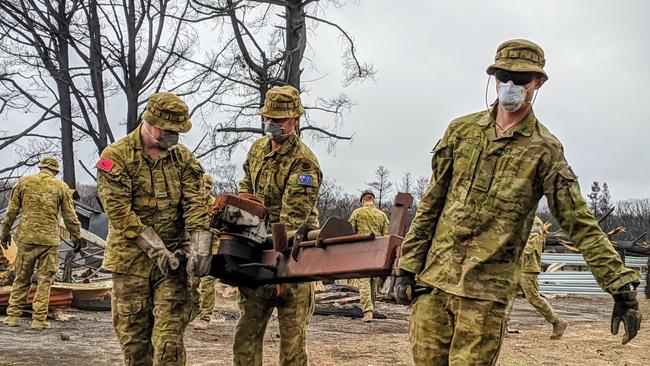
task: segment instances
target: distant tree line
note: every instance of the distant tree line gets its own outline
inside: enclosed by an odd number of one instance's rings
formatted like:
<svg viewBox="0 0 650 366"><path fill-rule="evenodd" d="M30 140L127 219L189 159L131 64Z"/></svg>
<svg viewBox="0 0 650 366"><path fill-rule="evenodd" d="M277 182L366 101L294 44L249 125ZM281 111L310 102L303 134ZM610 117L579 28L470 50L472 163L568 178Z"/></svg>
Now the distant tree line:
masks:
<svg viewBox="0 0 650 366"><path fill-rule="evenodd" d="M319 220L322 225L329 217L349 218L353 210L360 207L360 193L367 188L371 188L375 191L376 199L376 205L389 215L391 210L394 197L397 192L404 192L412 194L414 198L414 204L409 213L409 225L415 214L418 204L425 194L429 179L425 177L414 178L412 174L408 172L404 173L399 182L391 182L390 171L384 167L380 165L375 171L371 181L354 192L348 192L331 177L325 179L321 186L317 204L319 212ZM615 205L610 202L611 197L607 183L601 185L597 182L593 182L590 192L586 198L591 210L597 218L615 206L615 210L602 222L601 227L607 232L619 227L624 227L625 231L615 236L614 240L631 241L650 230L650 198L632 199L617 201ZM215 169L212 175L214 180L213 195L237 192L239 179L237 166L229 164ZM95 184L78 184L77 189L82 203L97 209L101 209L97 196L97 190ZM547 207L542 205L537 213L542 220L553 224L552 231L560 229L552 217ZM0 192L0 209L4 209L8 204L10 191ZM650 242L650 237L641 240L640 242Z"/></svg>

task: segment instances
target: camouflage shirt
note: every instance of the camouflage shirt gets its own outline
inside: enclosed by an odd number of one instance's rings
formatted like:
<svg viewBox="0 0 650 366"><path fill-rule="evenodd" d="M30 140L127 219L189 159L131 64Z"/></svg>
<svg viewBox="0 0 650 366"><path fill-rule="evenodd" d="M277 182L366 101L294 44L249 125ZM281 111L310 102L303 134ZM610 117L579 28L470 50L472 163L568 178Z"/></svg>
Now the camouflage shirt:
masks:
<svg viewBox="0 0 650 366"><path fill-rule="evenodd" d="M162 152L156 161L144 153L140 134L140 126L125 137L110 145L102 153L98 166L98 192L109 220L109 231L103 267L111 272L144 276L148 276L154 264L136 244L135 240L147 225L151 227L172 251L187 238L187 232L195 230L207 230L209 226L208 212L206 208L206 197L203 185L203 168L186 146L179 145Z"/></svg>
<svg viewBox="0 0 650 366"><path fill-rule="evenodd" d="M13 189L2 227L2 235L9 232L19 212L22 214L16 231L15 240L20 243L56 246L60 244L59 229L59 212L63 218L66 228L74 238L80 238L80 224L78 220L68 186L63 182L46 171L42 171L34 175L26 176L19 179Z"/></svg>
<svg viewBox="0 0 650 366"><path fill-rule="evenodd" d="M382 211L378 209L370 203L369 205L365 205L354 210L349 219L349 221L357 234L366 235L373 233L377 236L385 235L389 235L389 221L387 215Z"/></svg>
<svg viewBox="0 0 650 366"><path fill-rule="evenodd" d="M523 252L522 261L522 272L529 273L541 273L541 256L545 243L545 239L543 231L543 223L541 219L537 217L535 217L532 228Z"/></svg>
<svg viewBox="0 0 650 366"><path fill-rule="evenodd" d="M304 223L315 227L319 226L316 203L322 177L318 161L314 153L293 133L278 149L271 151L271 140L265 136L254 142L250 149L243 167L245 175L239 186L239 192L254 194L263 199L270 216L270 223L279 222L284 224L288 230L295 230Z"/></svg>
<svg viewBox="0 0 650 366"><path fill-rule="evenodd" d="M578 246L599 284L604 290L611 292L630 282L639 281L639 274L625 267L607 237L599 227L581 195L577 179L565 159L562 144L537 120L532 112L522 121L498 139L495 134L494 121L487 110L453 120L433 151L432 175L427 191L419 206L414 220L402 246L400 268L417 274L418 281L456 295L505 303L514 289L516 273L519 269L519 260L530 232L534 213L542 196L546 196L549 209L567 235Z"/></svg>

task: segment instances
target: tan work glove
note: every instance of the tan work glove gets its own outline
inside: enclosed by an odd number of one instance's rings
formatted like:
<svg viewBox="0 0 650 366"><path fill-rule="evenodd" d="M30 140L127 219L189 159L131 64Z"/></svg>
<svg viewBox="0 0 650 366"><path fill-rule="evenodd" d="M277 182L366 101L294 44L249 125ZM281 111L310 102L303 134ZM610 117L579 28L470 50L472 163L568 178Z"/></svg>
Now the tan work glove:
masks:
<svg viewBox="0 0 650 366"><path fill-rule="evenodd" d="M136 244L142 249L149 258L153 260L157 267L166 275L178 269L179 267L179 261L172 252L167 249L163 241L151 227L147 227L138 237L136 240Z"/></svg>
<svg viewBox="0 0 650 366"><path fill-rule="evenodd" d="M188 260L186 270L188 275L198 277L208 276L210 270L212 255L212 233L207 230L198 230L190 233L190 247Z"/></svg>

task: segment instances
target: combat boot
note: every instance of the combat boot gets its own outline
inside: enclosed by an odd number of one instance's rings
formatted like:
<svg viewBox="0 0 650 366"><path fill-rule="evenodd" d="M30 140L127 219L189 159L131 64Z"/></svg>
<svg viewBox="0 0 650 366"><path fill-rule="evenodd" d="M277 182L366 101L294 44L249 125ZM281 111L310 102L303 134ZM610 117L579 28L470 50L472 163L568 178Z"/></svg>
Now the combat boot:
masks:
<svg viewBox="0 0 650 366"><path fill-rule="evenodd" d="M34 320L32 320L31 328L34 329L42 330L45 329L50 329L51 327L50 323L46 321Z"/></svg>
<svg viewBox="0 0 650 366"><path fill-rule="evenodd" d="M10 327L18 327L20 324L20 317L14 316L7 316L3 321L4 324Z"/></svg>
<svg viewBox="0 0 650 366"><path fill-rule="evenodd" d="M567 321L563 319L558 317L556 321L553 324L553 330L552 334L549 338L556 340L561 338L565 331L567 327L568 323Z"/></svg>
<svg viewBox="0 0 650 366"><path fill-rule="evenodd" d="M371 311L367 311L369 312L364 312L364 314L362 320L363 322L368 323L373 321L373 312Z"/></svg>

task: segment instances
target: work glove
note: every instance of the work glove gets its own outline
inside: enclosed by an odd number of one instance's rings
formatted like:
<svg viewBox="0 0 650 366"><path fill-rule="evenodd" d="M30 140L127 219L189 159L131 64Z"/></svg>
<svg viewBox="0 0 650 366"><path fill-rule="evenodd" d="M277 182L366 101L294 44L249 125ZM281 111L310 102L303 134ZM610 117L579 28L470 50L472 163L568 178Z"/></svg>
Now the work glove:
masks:
<svg viewBox="0 0 650 366"><path fill-rule="evenodd" d="M7 250L11 241L11 235L8 231L7 233L4 233L0 239L0 245L2 245L3 249L6 250Z"/></svg>
<svg viewBox="0 0 650 366"><path fill-rule="evenodd" d="M163 241L151 227L147 227L136 239L135 242L156 265L160 269L162 273L166 275L171 273L179 268L179 259L170 251L166 247Z"/></svg>
<svg viewBox="0 0 650 366"><path fill-rule="evenodd" d="M405 305L409 305L413 302L414 298L414 288L416 283L415 278L415 274L411 272L400 269L398 269L396 273L394 285L394 297L399 304Z"/></svg>
<svg viewBox="0 0 650 366"><path fill-rule="evenodd" d="M190 233L189 252L188 260L186 270L188 275L198 277L208 276L210 270L212 255L212 233L207 230L197 230Z"/></svg>
<svg viewBox="0 0 650 366"><path fill-rule="evenodd" d="M73 247L73 253L79 253L81 250L82 243L80 238L74 238L72 239Z"/></svg>
<svg viewBox="0 0 650 366"><path fill-rule="evenodd" d="M624 325L625 331L622 342L623 345L627 343L635 337L640 327L642 317L636 297L637 294L629 283L613 294L614 301L615 301L612 314L611 323L611 332L614 336L618 334L620 323L622 321Z"/></svg>

